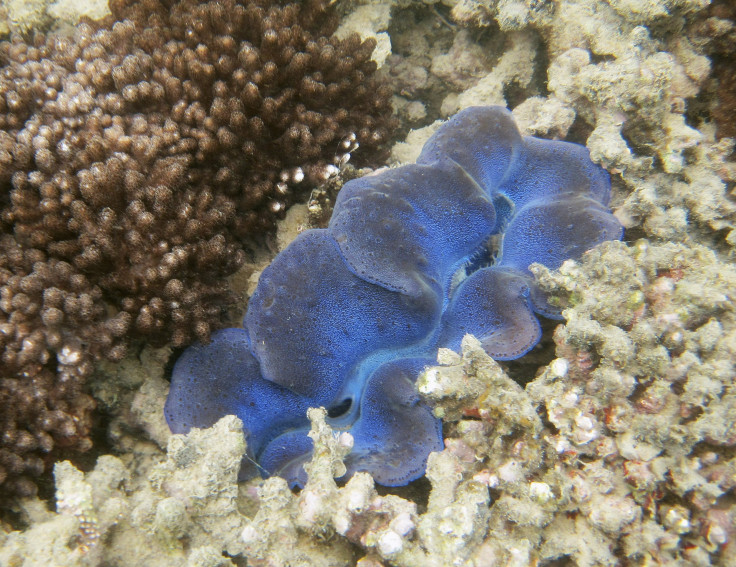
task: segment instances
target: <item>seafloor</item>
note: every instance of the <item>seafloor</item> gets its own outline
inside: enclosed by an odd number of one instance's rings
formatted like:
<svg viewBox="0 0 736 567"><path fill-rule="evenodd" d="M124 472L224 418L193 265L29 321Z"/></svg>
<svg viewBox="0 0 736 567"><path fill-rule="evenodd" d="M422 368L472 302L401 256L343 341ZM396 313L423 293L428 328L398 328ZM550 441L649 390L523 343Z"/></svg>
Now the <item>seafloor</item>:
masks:
<svg viewBox="0 0 736 567"><path fill-rule="evenodd" d="M105 436L110 450L84 473L68 462L55 464L55 500L26 499L17 505L15 526L0 523L0 566L345 566L706 565L736 565L736 302L736 211L733 109L718 73L735 65L736 22L722 16L728 3L703 0L337 0L344 21L339 33L352 30L378 38L375 56L395 87L395 108L402 126L390 161L411 162L439 120L471 105L490 104L509 106L524 134L580 142L613 175L612 209L626 229L624 241L606 243L553 272L537 265L534 276L564 308L564 323L548 325L542 345L517 363L494 363L469 336L461 353L440 351L437 366L420 377L418 390L445 420L446 449L430 456L426 478L401 489L378 488L364 472L340 486L333 480L346 450L329 430L320 411L310 413L316 447L306 488L294 494L280 477L237 484L236 476L245 446L238 419L228 416L211 429L171 437L163 417L170 349L145 349L118 364L100 365L91 392L111 419ZM316 191L309 205L294 206L280 228L278 237L233 279L233 285L251 292L259 270L303 228L324 218L331 192ZM19 6L44 22L68 9L67 4L7 1L4 8L19 27Z"/></svg>

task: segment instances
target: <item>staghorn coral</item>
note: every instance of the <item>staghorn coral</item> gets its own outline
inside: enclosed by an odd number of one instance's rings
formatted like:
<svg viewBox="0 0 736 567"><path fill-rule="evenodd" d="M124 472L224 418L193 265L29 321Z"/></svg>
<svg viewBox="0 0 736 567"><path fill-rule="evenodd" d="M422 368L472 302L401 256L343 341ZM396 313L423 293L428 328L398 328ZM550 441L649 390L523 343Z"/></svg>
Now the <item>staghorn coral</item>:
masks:
<svg viewBox="0 0 736 567"><path fill-rule="evenodd" d="M0 293L1 401L9 410L0 414L0 485L25 494L33 489L24 476L43 469L38 457L57 445L86 448L91 400L80 389L96 358L122 359L131 338L140 337L153 344L183 345L195 338L205 340L233 297L222 280L243 262L243 241L270 230L287 206L329 175L359 144L361 158L374 157L392 126L389 92L374 75L373 40L362 42L355 34L339 39L329 37L338 22L322 0L290 4L251 0L200 3L189 0L172 2L111 2L112 16L99 24L82 23L70 37L50 35L26 44L17 37L0 45Z"/></svg>
<svg viewBox="0 0 736 567"><path fill-rule="evenodd" d="M403 33L392 35L393 54L387 59L386 66L395 87L395 106L400 117L415 127L439 117L447 117L469 106L488 105L515 106L517 99L523 100L522 93L528 96L540 93L539 76L540 65L536 58L541 44L535 31L525 30L500 33L495 27L490 33L479 33L450 25L437 10L422 12L413 7L401 10L397 6L394 11L394 26ZM396 161L410 161L412 157L395 155Z"/></svg>

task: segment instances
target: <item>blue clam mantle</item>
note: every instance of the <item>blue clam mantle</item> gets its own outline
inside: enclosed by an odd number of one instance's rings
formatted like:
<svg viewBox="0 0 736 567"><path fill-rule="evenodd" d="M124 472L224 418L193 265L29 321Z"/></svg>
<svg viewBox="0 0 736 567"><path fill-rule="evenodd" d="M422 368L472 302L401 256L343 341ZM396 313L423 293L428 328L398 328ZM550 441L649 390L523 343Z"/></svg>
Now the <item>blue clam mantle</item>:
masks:
<svg viewBox="0 0 736 567"><path fill-rule="evenodd" d="M243 474L254 460L266 473L282 475L293 485L304 485L303 465L312 451L306 409L326 406L332 427L352 433L355 446L346 461L349 475L358 470L370 472L381 485L402 485L424 474L428 453L442 449L441 424L415 394L414 382L424 366L433 364L438 346L457 350L465 333L473 333L492 357L505 360L521 357L539 341L541 331L536 315L560 316L535 287L527 266L536 261L552 268L604 241L620 238L623 229L607 208L610 186L607 172L591 162L584 146L520 136L510 112L500 107L472 107L458 114L442 126L426 144L416 163L350 181L340 191L329 227L302 232L262 274L244 320L244 329L226 329L214 334L209 345L193 345L176 362L165 410L169 426L177 434L195 427L207 427L228 413L242 418L249 445Z"/></svg>

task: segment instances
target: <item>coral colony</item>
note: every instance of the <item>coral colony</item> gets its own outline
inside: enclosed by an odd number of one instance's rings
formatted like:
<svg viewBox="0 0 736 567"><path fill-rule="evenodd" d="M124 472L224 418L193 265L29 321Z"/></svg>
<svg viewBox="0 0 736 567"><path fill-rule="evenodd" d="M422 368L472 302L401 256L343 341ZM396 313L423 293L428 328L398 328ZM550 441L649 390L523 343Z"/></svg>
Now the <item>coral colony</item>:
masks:
<svg viewBox="0 0 736 567"><path fill-rule="evenodd" d="M281 475L294 485L303 485L312 446L306 412L308 407L325 406L333 429L350 432L354 445L345 462L348 474L368 470L381 485L402 485L424 474L428 453L442 449L441 424L417 396L414 383L423 368L434 363L438 346L457 350L465 333L477 336L486 352L498 359L516 359L536 345L542 332L535 314L559 316L535 285L527 266L537 262L554 269L601 242L620 238L623 228L607 208L610 186L607 172L591 162L583 145L520 136L510 112L502 107L472 107L459 113L441 127L425 145L416 163L347 182L339 195L328 228L305 231L264 270L241 328L215 332L211 344L191 346L176 363L165 413L175 434L214 424L223 415L234 414L242 418L250 452L242 473L247 476L250 462L257 462L262 472Z"/></svg>
<svg viewBox="0 0 736 567"><path fill-rule="evenodd" d="M6 194L0 201L0 344L0 564L18 567L132 565L152 567L416 566L736 566L736 225L733 88L736 17L733 0L558 0L554 2L338 0L340 39L355 31L376 41L373 56L392 91L384 94L359 41L326 39L334 23L320 3L298 2L307 49L288 42L287 0L228 3L142 0L136 7L114 3L110 20L83 25L64 39L15 40L0 49L0 171ZM220 258L239 264L240 235L258 234L337 166L345 152L374 169L383 163L373 136L389 142L392 164L415 164L345 184L351 170L316 188L307 206L292 207L278 227L279 258L263 273L268 252L257 244L233 284L253 298L244 328L220 331L210 346L175 352L215 324L225 293ZM627 232L627 241L610 239L581 254L554 246L568 212L605 213L608 205ZM287 132L318 132L294 106L270 107L289 88L307 109L341 128L316 157L278 152ZM208 98L220 80L238 99L241 67L264 98L258 107L244 98L231 110L232 126L274 118L265 138L220 122L223 106ZM429 137L456 112L482 104L509 108L522 135L583 143L587 148L517 137L500 109L484 129L456 129L473 114L452 119L415 163ZM315 65L266 87L271 31ZM210 427L172 435L164 414L172 366L183 351L174 376L174 394L193 398L190 407L179 405L177 431L214 422ZM441 442L444 447L427 455L422 481L394 489L375 484L401 477L391 456L410 457L421 475L426 451ZM85 264L73 250L105 250L107 234L129 266ZM5 2L12 30L22 9L48 16L66 1ZM570 198L550 199L554 175L532 187L533 179L570 164ZM557 315L565 320L547 322L544 344L509 365L488 355L517 356L534 342L539 314ZM229 31L230 19L258 8L270 23L257 38L248 26ZM309 91L333 91L338 63L346 86L334 106L304 102ZM168 193L135 189L140 179L163 180L182 215L165 207ZM164 238L169 223L178 243L167 252L125 235ZM94 438L107 441L82 459L72 451L89 445L90 415L97 416ZM241 191L219 182L214 167L245 175ZM105 156L121 159L133 185L103 182L118 167ZM92 364L99 353L118 358L129 337L137 337L121 364ZM337 199L337 213L328 229L294 239L307 225L325 227ZM220 127L235 133L241 148L223 149ZM481 320L481 304L503 307L502 318ZM543 229L524 247L533 209ZM118 303L107 284L113 277L137 287L121 288ZM122 230L113 233L100 214L110 208ZM523 328L515 344L492 329ZM308 129L276 128L282 113ZM233 75L218 75L232 52L237 44ZM247 40L261 59L237 58ZM53 462L54 500L50 479L33 476ZM177 95L156 103L157 84ZM401 121L398 135L389 131L391 112ZM239 483L238 476L279 472ZM313 310L299 282L314 292ZM167 157L184 173L172 178ZM202 392L222 387L222 399ZM29 496L35 480L43 496ZM292 320L273 321L288 309ZM223 151L231 162L212 162Z"/></svg>
<svg viewBox="0 0 736 567"><path fill-rule="evenodd" d="M331 37L338 20L322 0L282 4L266 0L176 1L111 1L112 16L102 22L80 24L71 36L37 37L30 45L17 38L0 44L0 312L0 401L0 487L20 495L34 492L32 477L45 470L44 457L55 448L88 449L92 401L81 389L97 358L122 359L132 338L146 343L183 345L207 337L233 299L223 279L242 265L244 242L269 230L287 207L333 170L332 160L344 152L345 139L360 145L359 159L372 159L392 128L390 89L374 76L376 65L369 59L376 43L352 35L343 40Z"/></svg>

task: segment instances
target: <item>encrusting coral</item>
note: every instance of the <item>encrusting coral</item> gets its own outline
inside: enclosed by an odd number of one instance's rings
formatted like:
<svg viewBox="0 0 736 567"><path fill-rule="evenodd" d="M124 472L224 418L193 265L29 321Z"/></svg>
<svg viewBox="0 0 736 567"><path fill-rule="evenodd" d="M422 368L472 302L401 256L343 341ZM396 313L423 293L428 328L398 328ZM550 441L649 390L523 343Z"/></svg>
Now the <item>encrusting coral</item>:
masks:
<svg viewBox="0 0 736 567"><path fill-rule="evenodd" d="M618 544L629 558L654 559L667 564L679 560L696 565L733 564L736 526L733 498L736 481L733 448L736 443L736 398L733 391L736 354L736 315L732 299L736 293L736 269L703 246L666 243L658 246L642 240L631 246L610 242L589 253L580 263L568 262L557 273L537 266L540 284L560 300L567 322L554 333L558 356L526 390L536 403L542 403L555 432L545 439L567 466L579 462L575 489L582 511L609 542ZM597 467L615 482L625 481L625 487L591 490Z"/></svg>
<svg viewBox="0 0 736 567"><path fill-rule="evenodd" d="M171 436L168 448L168 458L156 463L147 462L144 477L136 477L135 470L116 457L108 455L100 458L93 471L84 474L66 460L55 464L57 514L29 506L23 506L23 513L37 521L37 529L20 536L0 537L0 565L26 565L28 546L34 547L33 564L74 566L79 565L128 564L164 566L199 565L233 565L223 558L221 549L235 555L245 548L239 536L246 521L238 511L237 473L245 446L239 419L230 416L220 421L217 426L205 431L195 431L189 436ZM179 540L186 532L188 543L185 549ZM222 563L213 562L212 557L219 557Z"/></svg>
<svg viewBox="0 0 736 567"><path fill-rule="evenodd" d="M41 458L54 447L88 448L89 414L94 402L80 390L95 358L122 359L131 338L141 337L149 343L182 345L196 338L206 340L232 298L222 279L242 264L244 240L269 230L289 204L336 169L335 165L360 145L360 158L376 157L391 128L390 91L374 74L377 66L370 59L375 43L352 35L340 40L330 36L338 22L323 0L284 4L263 0L139 2L111 1L111 16L100 23L81 23L70 37L51 35L25 43L17 37L0 45L0 312L0 407L0 486L23 494L34 490L28 478L45 468Z"/></svg>

